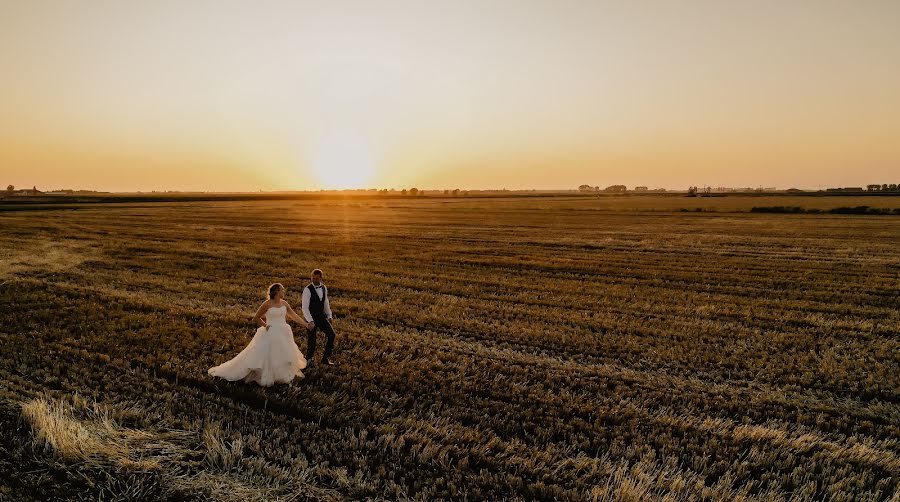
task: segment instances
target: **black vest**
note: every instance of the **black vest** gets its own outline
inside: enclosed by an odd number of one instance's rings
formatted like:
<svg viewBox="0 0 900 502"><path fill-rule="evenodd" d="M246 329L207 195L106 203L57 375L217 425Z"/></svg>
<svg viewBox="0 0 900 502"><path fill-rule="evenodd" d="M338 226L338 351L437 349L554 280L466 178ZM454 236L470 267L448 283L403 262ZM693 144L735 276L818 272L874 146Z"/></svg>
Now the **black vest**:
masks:
<svg viewBox="0 0 900 502"><path fill-rule="evenodd" d="M321 318L325 317L324 309L325 301L327 298L327 290L323 288L323 294L322 299L320 299L314 285L310 283L307 287L310 293L309 308L310 315L314 318Z"/></svg>

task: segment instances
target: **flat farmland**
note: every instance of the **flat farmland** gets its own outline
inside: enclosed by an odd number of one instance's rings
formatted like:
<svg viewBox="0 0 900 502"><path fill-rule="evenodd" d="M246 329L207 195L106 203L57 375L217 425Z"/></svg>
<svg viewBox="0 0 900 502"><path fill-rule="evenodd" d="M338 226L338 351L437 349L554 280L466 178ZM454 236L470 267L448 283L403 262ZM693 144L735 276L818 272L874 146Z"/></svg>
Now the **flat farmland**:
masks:
<svg viewBox="0 0 900 502"><path fill-rule="evenodd" d="M749 214L757 206L801 206L823 209L847 206L899 207L897 197L705 197L584 197L247 200L71 205L77 209L0 211L0 499L327 500L362 499L479 500L898 500L900 488L900 215ZM213 380L205 370L236 355L253 336L252 316L270 282L283 282L295 307L310 269L323 268L336 318L338 367L315 367L293 385L268 388ZM305 339L298 327L296 340L305 352Z"/></svg>

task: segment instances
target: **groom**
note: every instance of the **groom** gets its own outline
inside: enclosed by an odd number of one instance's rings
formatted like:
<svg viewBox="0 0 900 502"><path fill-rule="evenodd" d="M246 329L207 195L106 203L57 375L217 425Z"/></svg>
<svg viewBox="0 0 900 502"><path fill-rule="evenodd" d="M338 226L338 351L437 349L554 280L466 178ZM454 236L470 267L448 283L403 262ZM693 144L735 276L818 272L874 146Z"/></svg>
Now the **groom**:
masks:
<svg viewBox="0 0 900 502"><path fill-rule="evenodd" d="M311 274L311 283L303 290L302 299L302 309L307 325L307 352L306 357L312 366L316 347L316 334L319 329L327 335L327 340L322 363L328 365L336 365L330 358L333 351L334 341L336 335L331 323L332 313L329 302L327 289L322 282L324 273L319 269L314 269Z"/></svg>

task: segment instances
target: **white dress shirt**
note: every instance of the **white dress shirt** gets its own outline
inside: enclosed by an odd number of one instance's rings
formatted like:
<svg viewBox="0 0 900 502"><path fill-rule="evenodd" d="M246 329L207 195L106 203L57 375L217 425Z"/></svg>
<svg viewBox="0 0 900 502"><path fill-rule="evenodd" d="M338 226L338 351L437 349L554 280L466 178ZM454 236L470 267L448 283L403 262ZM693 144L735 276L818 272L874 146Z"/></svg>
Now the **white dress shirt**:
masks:
<svg viewBox="0 0 900 502"><path fill-rule="evenodd" d="M312 322L313 320L309 309L310 295L310 291L308 287L304 287L302 295L302 311L307 322ZM315 289L320 300L325 296L324 307L324 313L328 319L332 319L332 314L328 297L325 293L327 292L327 289L323 283L320 288Z"/></svg>

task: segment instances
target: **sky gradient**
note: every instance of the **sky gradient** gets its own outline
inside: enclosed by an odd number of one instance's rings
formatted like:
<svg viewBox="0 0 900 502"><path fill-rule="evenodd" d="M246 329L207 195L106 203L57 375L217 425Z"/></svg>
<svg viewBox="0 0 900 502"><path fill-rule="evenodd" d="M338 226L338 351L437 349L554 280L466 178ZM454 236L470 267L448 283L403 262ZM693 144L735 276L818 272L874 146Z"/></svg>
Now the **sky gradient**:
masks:
<svg viewBox="0 0 900 502"><path fill-rule="evenodd" d="M896 1L562 1L384 1L380 2L170 1L0 1L0 183L49 189L253 191L356 187L493 188L574 188L581 184L684 188L690 185L803 187L848 186L900 182L900 2Z"/></svg>

